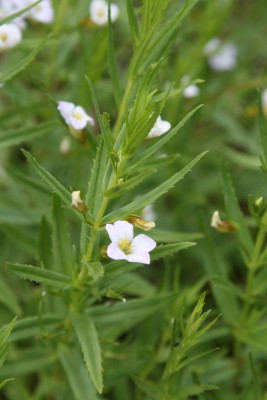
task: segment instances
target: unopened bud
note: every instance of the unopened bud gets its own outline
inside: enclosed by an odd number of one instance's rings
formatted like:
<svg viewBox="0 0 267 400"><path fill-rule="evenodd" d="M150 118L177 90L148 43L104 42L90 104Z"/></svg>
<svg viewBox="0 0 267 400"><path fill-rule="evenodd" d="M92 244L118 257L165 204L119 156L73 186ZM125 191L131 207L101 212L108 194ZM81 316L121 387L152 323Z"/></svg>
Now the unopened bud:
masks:
<svg viewBox="0 0 267 400"><path fill-rule="evenodd" d="M156 226L154 222L145 220L142 218L138 216L133 215L128 218L128 222L137 227L145 231L149 231L150 230Z"/></svg>
<svg viewBox="0 0 267 400"><path fill-rule="evenodd" d="M238 226L233 221L227 220L221 220L220 216L218 211L215 211L212 216L211 225L214 228L219 232L228 233L234 232L238 230Z"/></svg>
<svg viewBox="0 0 267 400"><path fill-rule="evenodd" d="M72 193L72 200L71 205L79 211L85 213L87 209L86 205L82 200L80 197L80 191L75 191L73 192Z"/></svg>
<svg viewBox="0 0 267 400"><path fill-rule="evenodd" d="M255 200L255 204L258 208L259 207L262 205L263 201L263 197L261 197L263 196L259 197L256 199Z"/></svg>
<svg viewBox="0 0 267 400"><path fill-rule="evenodd" d="M101 246L100 253L102 258L107 258L105 259L109 258L107 254L107 250L108 246L103 246L102 248Z"/></svg>

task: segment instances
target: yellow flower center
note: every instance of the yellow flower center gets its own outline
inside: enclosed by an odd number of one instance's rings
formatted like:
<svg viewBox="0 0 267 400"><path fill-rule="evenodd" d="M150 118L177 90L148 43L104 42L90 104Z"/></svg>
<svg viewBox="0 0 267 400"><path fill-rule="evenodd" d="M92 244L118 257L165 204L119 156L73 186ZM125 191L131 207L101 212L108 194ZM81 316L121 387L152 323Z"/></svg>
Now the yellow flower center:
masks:
<svg viewBox="0 0 267 400"><path fill-rule="evenodd" d="M7 38L7 34L3 33L0 35L0 38L2 42L6 42L8 37Z"/></svg>
<svg viewBox="0 0 267 400"><path fill-rule="evenodd" d="M78 120L80 120L84 117L83 116L80 112L77 111L73 113L73 117Z"/></svg>
<svg viewBox="0 0 267 400"><path fill-rule="evenodd" d="M119 248L127 255L131 253L131 246L132 244L130 240L126 238L125 239L121 239L118 243Z"/></svg>

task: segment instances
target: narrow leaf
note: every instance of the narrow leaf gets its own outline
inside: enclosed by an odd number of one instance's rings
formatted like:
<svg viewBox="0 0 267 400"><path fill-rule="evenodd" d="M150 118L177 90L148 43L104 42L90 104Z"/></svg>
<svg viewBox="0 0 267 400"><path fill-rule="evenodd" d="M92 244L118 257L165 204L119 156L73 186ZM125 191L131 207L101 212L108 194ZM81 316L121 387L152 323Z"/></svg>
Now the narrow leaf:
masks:
<svg viewBox="0 0 267 400"><path fill-rule="evenodd" d="M38 125L33 126L14 130L10 131L0 132L0 149L3 148L16 145L23 142L28 141L40 136L49 132L59 125L57 121L48 121L50 122L45 122Z"/></svg>
<svg viewBox="0 0 267 400"><path fill-rule="evenodd" d="M138 199L127 205L123 207L118 210L112 212L103 218L102 224L113 222L117 220L122 219L126 217L130 214L134 214L140 209L153 202L165 193L178 182L183 179L186 174L191 171L191 168L208 152L203 152L189 163L189 164L180 171L156 188Z"/></svg>
<svg viewBox="0 0 267 400"><path fill-rule="evenodd" d="M260 92L258 94L258 113L259 111L258 119L258 123L260 135L260 139L262 147L265 164L267 164L267 125L266 118L263 112L262 106L262 102Z"/></svg>
<svg viewBox="0 0 267 400"><path fill-rule="evenodd" d="M89 315L84 314L72 313L71 316L71 321L78 339L83 353L85 363L91 379L97 391L101 393L103 389L103 384L101 358L101 351L97 331L93 322Z"/></svg>
<svg viewBox="0 0 267 400"><path fill-rule="evenodd" d="M23 279L32 281L60 289L64 289L71 285L71 281L69 277L65 275L56 272L50 271L37 267L29 265L11 263L7 262L6 267L7 271Z"/></svg>
<svg viewBox="0 0 267 400"><path fill-rule="evenodd" d="M164 135L160 136L162 137L157 138L156 142L146 149L140 156L133 160L133 161L129 167L128 166L128 171L135 170L135 168L140 166L139 165L145 160L149 158L164 145L178 133L179 131L185 124L203 105L199 105L194 109L187 114L176 126Z"/></svg>
<svg viewBox="0 0 267 400"><path fill-rule="evenodd" d="M127 10L128 20L132 37L133 43L135 48L138 45L139 41L139 32L137 20L135 15L132 0L126 0L126 4Z"/></svg>
<svg viewBox="0 0 267 400"><path fill-rule="evenodd" d="M114 97L117 108L118 110L120 105L121 99L121 92L120 81L117 67L116 62L115 51L114 46L114 42L110 12L110 0L109 0L108 17L108 39L109 61L109 67L112 85L113 87Z"/></svg>
<svg viewBox="0 0 267 400"><path fill-rule="evenodd" d="M24 58L13 65L12 66L12 67L7 70L0 73L0 80L1 82L5 82L9 80L24 69L34 60L36 56L43 48L52 35L50 33L46 38L41 41L40 42L32 52Z"/></svg>
<svg viewBox="0 0 267 400"><path fill-rule="evenodd" d="M71 241L69 233L64 210L62 207L61 199L55 193L53 197L52 216L52 241L53 245L54 265L54 270L65 274L71 277L73 273L73 257Z"/></svg>
<svg viewBox="0 0 267 400"><path fill-rule="evenodd" d="M4 304L12 313L16 314L20 314L21 312L20 306L19 305L16 299L16 297L12 291L8 286L6 282L5 282L2 277L0 280L0 303Z"/></svg>
<svg viewBox="0 0 267 400"><path fill-rule="evenodd" d="M89 377L82 358L78 352L74 349L70 349L64 346L60 346L58 351L59 359L62 365L69 382L71 388L74 396L75 400L85 400L85 394L88 399L93 400L97 400L98 398L96 394L93 386Z"/></svg>
<svg viewBox="0 0 267 400"><path fill-rule="evenodd" d="M222 168L222 183L225 202L226 207L229 218L238 224L239 228L237 233L241 243L247 254L251 254L253 247L253 243L247 224L243 215L240 208L230 176L227 170L225 164Z"/></svg>
<svg viewBox="0 0 267 400"><path fill-rule="evenodd" d="M37 162L37 160L28 152L24 150L22 150L23 153L27 159L31 164L35 170L44 181L50 188L53 191L63 200L63 202L69 206L71 203L71 194L59 181Z"/></svg>

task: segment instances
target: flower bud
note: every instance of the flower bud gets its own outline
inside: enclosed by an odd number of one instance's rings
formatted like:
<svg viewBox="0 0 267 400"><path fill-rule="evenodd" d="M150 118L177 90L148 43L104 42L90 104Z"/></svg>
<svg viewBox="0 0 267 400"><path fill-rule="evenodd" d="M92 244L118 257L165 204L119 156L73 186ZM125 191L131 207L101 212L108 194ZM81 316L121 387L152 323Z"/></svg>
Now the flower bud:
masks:
<svg viewBox="0 0 267 400"><path fill-rule="evenodd" d="M145 220L139 216L131 215L128 219L127 221L136 227L137 227L145 231L149 231L150 230L156 226L154 222Z"/></svg>
<svg viewBox="0 0 267 400"><path fill-rule="evenodd" d="M82 200L80 197L80 191L75 191L73 192L72 193L72 200L71 205L79 211L85 213L87 209L86 205Z"/></svg>
<svg viewBox="0 0 267 400"><path fill-rule="evenodd" d="M236 231L238 230L238 226L233 221L227 220L221 220L220 216L218 211L215 211L212 216L211 225L214 228L219 232L227 233L231 233Z"/></svg>

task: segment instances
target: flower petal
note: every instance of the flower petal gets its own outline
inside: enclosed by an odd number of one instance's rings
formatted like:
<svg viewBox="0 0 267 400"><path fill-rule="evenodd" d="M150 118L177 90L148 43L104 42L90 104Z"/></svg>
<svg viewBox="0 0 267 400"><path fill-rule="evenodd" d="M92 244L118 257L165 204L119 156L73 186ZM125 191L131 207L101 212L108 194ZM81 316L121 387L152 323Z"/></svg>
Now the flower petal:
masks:
<svg viewBox="0 0 267 400"><path fill-rule="evenodd" d="M117 243L112 242L108 247L107 249L107 253L108 257L109 257L115 260L120 260L127 259L127 257L123 251L118 247Z"/></svg>
<svg viewBox="0 0 267 400"><path fill-rule="evenodd" d="M137 250L137 251L130 254L126 256L128 261L131 262L136 262L144 264L150 264L150 256L148 252L141 252Z"/></svg>
<svg viewBox="0 0 267 400"><path fill-rule="evenodd" d="M155 248L156 246L156 242L152 239L146 235L142 234L140 234L133 239L132 244L132 248L134 253L137 252L149 252Z"/></svg>
<svg viewBox="0 0 267 400"><path fill-rule="evenodd" d="M117 242L122 239L127 239L132 242L133 236L133 225L129 223L126 221L117 221L112 225L113 224L108 224L106 225L106 229L112 242Z"/></svg>
<svg viewBox="0 0 267 400"><path fill-rule="evenodd" d="M70 124L70 118L72 113L73 113L75 106L72 102L63 101L59 101L58 103L58 107L57 108L60 113L64 119L67 124Z"/></svg>

